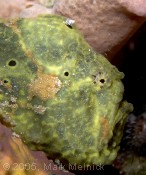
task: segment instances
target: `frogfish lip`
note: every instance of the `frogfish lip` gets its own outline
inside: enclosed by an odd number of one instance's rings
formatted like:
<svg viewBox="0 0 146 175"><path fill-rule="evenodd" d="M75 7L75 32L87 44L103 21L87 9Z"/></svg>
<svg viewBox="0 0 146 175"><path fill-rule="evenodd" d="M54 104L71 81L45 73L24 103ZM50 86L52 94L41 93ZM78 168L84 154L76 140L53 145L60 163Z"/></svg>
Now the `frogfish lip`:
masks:
<svg viewBox="0 0 146 175"><path fill-rule="evenodd" d="M29 87L29 94L32 96L36 96L45 101L51 98L54 98L58 92L61 88L62 87L62 83L58 77L58 76L50 74L47 74L39 73L36 78L37 79L35 79L30 83L28 87Z"/></svg>

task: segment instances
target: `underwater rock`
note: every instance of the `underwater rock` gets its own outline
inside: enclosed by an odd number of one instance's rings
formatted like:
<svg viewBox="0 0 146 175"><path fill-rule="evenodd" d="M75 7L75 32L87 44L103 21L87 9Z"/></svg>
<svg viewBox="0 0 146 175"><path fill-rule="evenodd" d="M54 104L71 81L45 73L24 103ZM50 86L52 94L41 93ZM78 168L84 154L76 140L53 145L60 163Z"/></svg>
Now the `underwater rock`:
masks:
<svg viewBox="0 0 146 175"><path fill-rule="evenodd" d="M9 127L22 138L25 143L33 150L41 150L47 153L49 157L67 161L71 164L83 164L87 165L98 164L111 164L116 157L118 152L123 130L127 115L133 109L132 105L122 100L124 88L121 80L125 75L118 71L116 67L110 64L107 59L101 55L96 53L92 50L71 20L64 17L52 15L47 15L34 18L7 20L1 20L0 25L0 119L2 123Z"/></svg>
<svg viewBox="0 0 146 175"><path fill-rule="evenodd" d="M77 0L57 0L53 8L54 13L68 17L75 20L78 27L84 35L87 41L97 52L106 55L111 62L116 54L124 45L129 39L140 27L144 22L146 20L143 16L144 16L141 10L145 6L141 3L137 2L133 3L133 1L129 0L125 0L126 2L125 4L118 2L121 0L108 0L104 1L98 0L83 0L85 1ZM138 16L135 13L136 10L139 11L139 15L141 13L142 16ZM133 8L129 7L129 4L133 4ZM138 0L141 1L146 1L144 0Z"/></svg>
<svg viewBox="0 0 146 175"><path fill-rule="evenodd" d="M25 5L25 0L20 0L22 1L18 0L4 0L6 1L0 0L0 18L11 18L9 17L14 18L19 16L17 15L21 12L20 11L24 9Z"/></svg>
<svg viewBox="0 0 146 175"><path fill-rule="evenodd" d="M128 119L125 126L123 138L122 143L123 141L123 146L122 146L125 150L122 151L128 150L131 154L134 154L138 156L146 157L146 114L145 112L137 116L132 113L128 116Z"/></svg>
<svg viewBox="0 0 146 175"><path fill-rule="evenodd" d="M24 8L19 14L18 16L21 18L30 18L35 17L41 14L45 15L46 14L52 14L52 8L48 8L40 4L36 3L31 3L33 4L28 4L28 8Z"/></svg>
<svg viewBox="0 0 146 175"><path fill-rule="evenodd" d="M139 16L143 16L146 17L146 0L137 0L139 1L135 0L130 1L132 0L117 0L118 2L130 12L131 12Z"/></svg>
<svg viewBox="0 0 146 175"><path fill-rule="evenodd" d="M36 1L44 6L49 7L47 8L52 8L54 5L56 0L38 0Z"/></svg>
<svg viewBox="0 0 146 175"><path fill-rule="evenodd" d="M115 161L114 162L114 166L118 169L119 169L121 175L145 175L146 173L146 112L144 112L139 115L135 115L134 113L131 113L128 117L125 127L123 136L121 144L121 148L117 157Z"/></svg>
<svg viewBox="0 0 146 175"><path fill-rule="evenodd" d="M129 154L131 153L126 151L121 153L120 153L116 159L116 161L114 161L114 167L115 167L119 170L120 174L121 175L145 175L146 173L146 157L143 157L132 154Z"/></svg>
<svg viewBox="0 0 146 175"><path fill-rule="evenodd" d="M44 153L39 151L30 151L28 148L16 134L9 131L11 130L5 127L0 124L0 175L48 175L73 175L73 174L63 170L60 169L62 168L57 167L57 165L53 163L53 161L47 159Z"/></svg>
<svg viewBox="0 0 146 175"><path fill-rule="evenodd" d="M116 54L136 31L139 29L146 19L144 18L145 14L145 0L134 1L128 0L108 0L104 1L98 0L83 0L85 1L77 0L18 0L0 0L0 17L4 18L21 17L31 17L38 16L38 14L47 14L45 13L63 15L76 21L76 24L83 34L87 41L98 53L105 54L108 59L112 61L113 58Z"/></svg>

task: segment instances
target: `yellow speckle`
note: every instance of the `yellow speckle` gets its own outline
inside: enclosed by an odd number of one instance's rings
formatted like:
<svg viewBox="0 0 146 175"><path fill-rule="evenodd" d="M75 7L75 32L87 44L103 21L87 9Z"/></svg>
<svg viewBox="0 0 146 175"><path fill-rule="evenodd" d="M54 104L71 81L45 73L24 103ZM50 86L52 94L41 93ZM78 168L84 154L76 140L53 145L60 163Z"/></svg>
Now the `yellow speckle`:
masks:
<svg viewBox="0 0 146 175"><path fill-rule="evenodd" d="M3 100L3 96L4 95L0 94L0 100Z"/></svg>

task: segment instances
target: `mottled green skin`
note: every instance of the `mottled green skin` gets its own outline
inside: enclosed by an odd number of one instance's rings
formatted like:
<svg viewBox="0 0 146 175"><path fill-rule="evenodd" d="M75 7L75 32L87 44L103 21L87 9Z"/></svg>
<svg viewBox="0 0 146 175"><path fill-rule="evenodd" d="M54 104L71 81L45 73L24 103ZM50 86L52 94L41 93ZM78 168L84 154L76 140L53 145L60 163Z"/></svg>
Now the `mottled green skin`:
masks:
<svg viewBox="0 0 146 175"><path fill-rule="evenodd" d="M102 56L95 53L86 42L75 26L70 27L65 24L66 18L58 16L43 16L32 19L21 19L10 21L1 21L0 26L0 118L3 123L10 126L15 133L19 134L28 145L33 149L40 150L44 150L50 157L61 158L65 159L71 163L84 164L110 164L116 157L122 135L122 131L124 126L127 114L132 110L132 105L122 101L123 91L123 86L120 80L124 75L113 66ZM61 87L54 97L43 99L39 95L34 95L30 99L31 90L30 86L38 77L38 72L48 75L54 75L58 77L61 82ZM16 65L9 65L11 60L15 61ZM35 111L40 106L46 110ZM66 71L70 75L64 74Z"/></svg>

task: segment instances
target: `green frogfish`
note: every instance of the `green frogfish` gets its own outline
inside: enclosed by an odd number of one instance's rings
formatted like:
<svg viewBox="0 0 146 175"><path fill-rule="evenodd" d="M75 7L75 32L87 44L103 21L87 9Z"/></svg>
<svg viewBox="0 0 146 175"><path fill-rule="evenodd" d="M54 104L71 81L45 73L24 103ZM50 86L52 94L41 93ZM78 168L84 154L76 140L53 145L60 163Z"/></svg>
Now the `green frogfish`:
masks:
<svg viewBox="0 0 146 175"><path fill-rule="evenodd" d="M51 15L45 15L33 18L0 20L0 119L1 123L9 127L17 135L33 150L43 150L49 157L61 160L65 160L71 164L87 165L100 164L111 164L116 157L119 149L119 145L128 113L132 111L133 105L122 100L124 89L121 80L125 75L118 71L116 67L112 65L105 57L95 52L86 41L75 25L73 20L61 16Z"/></svg>

